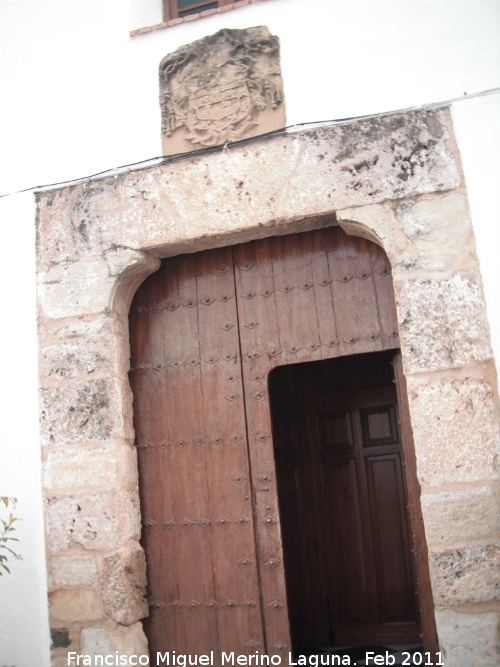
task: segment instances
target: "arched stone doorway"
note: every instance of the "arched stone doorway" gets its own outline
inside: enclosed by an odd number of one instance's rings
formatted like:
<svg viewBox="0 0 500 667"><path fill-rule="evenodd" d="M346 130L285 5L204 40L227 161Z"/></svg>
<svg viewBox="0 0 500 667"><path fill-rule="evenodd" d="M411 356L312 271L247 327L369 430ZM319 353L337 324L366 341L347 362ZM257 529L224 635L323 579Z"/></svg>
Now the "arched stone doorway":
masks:
<svg viewBox="0 0 500 667"><path fill-rule="evenodd" d="M138 543L140 524L136 460L128 370L128 315L130 303L140 283L158 267L159 259L258 239L330 226L336 221L347 233L370 239L383 247L392 265L402 355L413 429L432 584L425 591L435 602L439 641L451 660L480 655L481 664L495 664L498 620L495 581L498 552L498 503L496 499L498 423L496 376L467 202L449 111L440 109L395 114L264 139L198 156L96 179L37 194L37 235L40 361L40 411L52 628L67 627L72 645L54 649L54 664L67 661L67 651L91 652L103 642L126 655L147 652L141 621L147 614L143 552ZM455 576L462 562L468 564L463 576ZM82 563L88 574L80 576Z"/></svg>
<svg viewBox="0 0 500 667"><path fill-rule="evenodd" d="M382 249L368 240L346 235L338 226L311 232L267 239L170 259L139 288L131 307L131 383L134 394L134 421L139 458L143 535L149 571L150 617L147 622L151 654L173 652L196 655L215 653L215 663L220 664L222 652L286 654L291 650L333 645L419 644L421 635L420 604L415 595L417 574L414 562L402 441L391 361L399 342L390 264ZM315 401L326 403L319 412L309 406L300 439L297 429L284 437L275 418L272 429L267 375L275 367L312 361L311 373L293 373L302 396L315 381ZM435 632L426 617L426 648L434 648ZM306 594L293 583L296 578L315 581ZM353 358L356 363L341 368L322 361ZM323 472L313 473L313 458L324 461ZM309 457L307 443L316 440L320 449ZM303 562L298 568L292 544L294 539ZM273 386L286 393L287 377ZM329 607L329 633L325 631L326 601ZM321 393L321 379L332 386ZM417 500L411 513L421 515ZM306 405L296 403L297 416ZM283 534L281 514L287 518ZM293 480L284 471L294 469Z"/></svg>

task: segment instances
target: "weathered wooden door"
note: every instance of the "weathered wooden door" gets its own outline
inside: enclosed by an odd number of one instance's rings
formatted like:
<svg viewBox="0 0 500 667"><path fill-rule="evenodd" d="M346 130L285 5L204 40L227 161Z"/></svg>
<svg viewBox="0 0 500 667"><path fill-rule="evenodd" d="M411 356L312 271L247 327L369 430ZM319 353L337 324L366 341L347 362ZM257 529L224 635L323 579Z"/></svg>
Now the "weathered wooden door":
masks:
<svg viewBox="0 0 500 667"><path fill-rule="evenodd" d="M151 650L201 654L213 650L217 658L221 651L288 653L290 641L267 377L274 366L398 347L397 324L389 262L380 247L360 238L346 236L338 227L281 237L277 237L165 260L158 272L149 277L136 293L130 312L131 350L131 383L134 394L134 419L139 456L140 488L151 612L146 624Z"/></svg>
<svg viewBox="0 0 500 667"><path fill-rule="evenodd" d="M339 646L395 644L418 644L421 640L420 614L410 547L411 537L400 430L398 426L398 408L391 361L392 351L284 367L274 370L270 379L273 431L285 560L289 613L295 648L325 647L333 642Z"/></svg>
<svg viewBox="0 0 500 667"><path fill-rule="evenodd" d="M174 651L200 655L214 651L217 659L220 650L241 652L264 646L264 640L245 420L232 250L225 248L168 260L138 291L131 309L131 357L136 436L139 453L140 486L144 532L143 541L147 556L151 614L146 624L151 651Z"/></svg>

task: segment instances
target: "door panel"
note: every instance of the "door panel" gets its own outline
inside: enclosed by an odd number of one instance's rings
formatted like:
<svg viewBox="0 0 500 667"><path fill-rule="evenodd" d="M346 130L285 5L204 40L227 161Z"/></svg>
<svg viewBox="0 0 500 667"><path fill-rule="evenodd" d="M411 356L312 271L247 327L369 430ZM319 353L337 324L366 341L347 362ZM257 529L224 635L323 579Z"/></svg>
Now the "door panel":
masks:
<svg viewBox="0 0 500 667"><path fill-rule="evenodd" d="M141 504L144 526L143 541L147 556L151 611L147 629L152 652L171 650L200 654L212 650L243 651L264 642L260 607L244 409L239 353L237 318L231 249L223 249L169 260L137 294L131 309L132 350L131 371L137 443L139 454ZM214 396L220 402L214 407Z"/></svg>
<svg viewBox="0 0 500 667"><path fill-rule="evenodd" d="M282 652L289 644L287 615L281 612L287 603L280 525L280 512L291 525L292 508L284 505L278 513L278 503L267 379L269 373L275 366L331 358L363 351L376 351L397 346L396 318L390 268L382 250L372 243L347 235L339 227L251 242L234 247L236 290L240 328L240 337L252 476L254 491L259 560L269 652ZM315 627L325 633L326 601L319 592L321 585L309 573L304 581L311 581L310 593L290 575L288 588L293 596L302 595L303 608L293 607L293 627L310 627L312 618ZM284 462L286 445L276 447L279 457L277 474L288 479L286 494L290 494L300 511L295 526L308 545L307 553L299 557L314 563L314 540L309 529L302 528L311 522L304 498L310 498L299 477L310 474L299 467L293 476L278 467ZM379 308L378 299L383 299L390 309L387 315ZM300 558L296 555L288 559L295 568ZM288 461L298 457L291 449L287 452ZM303 631L300 636L307 636L310 644L312 635Z"/></svg>
<svg viewBox="0 0 500 667"><path fill-rule="evenodd" d="M337 324L341 353L346 354L352 354L352 346L356 344L356 352L363 352L384 349L381 333L371 258L372 243L358 238L354 244L349 236L339 236L329 241L327 247L329 268L332 281L331 285L334 303L342 304L341 317L337 317Z"/></svg>
<svg viewBox="0 0 500 667"><path fill-rule="evenodd" d="M363 538L359 497L359 477L356 460L352 458L322 463L321 472L323 510L321 520L324 524L323 535L326 545L322 565L324 570L322 578L331 593L329 597L337 611L337 623L352 624L365 624L369 622L369 604L365 566L365 546ZM342 578L332 577L333 572L342 572Z"/></svg>
<svg viewBox="0 0 500 667"><path fill-rule="evenodd" d="M405 507L405 497L401 472L400 453L365 458L368 489L370 500L371 521L377 573L377 584L379 603L380 623L393 623L416 620L410 554L407 536L408 528Z"/></svg>

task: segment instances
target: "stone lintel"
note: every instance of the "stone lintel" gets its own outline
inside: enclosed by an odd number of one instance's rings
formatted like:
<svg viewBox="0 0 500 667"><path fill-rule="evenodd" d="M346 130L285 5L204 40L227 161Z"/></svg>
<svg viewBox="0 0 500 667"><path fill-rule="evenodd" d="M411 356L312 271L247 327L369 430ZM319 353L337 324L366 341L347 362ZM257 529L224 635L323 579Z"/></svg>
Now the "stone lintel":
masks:
<svg viewBox="0 0 500 667"><path fill-rule="evenodd" d="M334 211L452 190L461 186L457 161L451 146L451 120L447 109L399 113L278 136L196 157L188 156L181 160L68 187L38 194L38 255L43 285L63 280L70 290L79 272L69 264L85 257L96 257L119 248L126 252L148 250L161 257L244 241L253 238L294 232L293 223L309 219L315 228L318 218L332 215ZM96 265L87 267L100 280L108 270L96 259ZM48 302L50 317L66 316L65 309ZM79 307L89 313L100 304L87 297ZM83 227L80 211L83 207L87 212ZM56 272L54 263L66 263Z"/></svg>

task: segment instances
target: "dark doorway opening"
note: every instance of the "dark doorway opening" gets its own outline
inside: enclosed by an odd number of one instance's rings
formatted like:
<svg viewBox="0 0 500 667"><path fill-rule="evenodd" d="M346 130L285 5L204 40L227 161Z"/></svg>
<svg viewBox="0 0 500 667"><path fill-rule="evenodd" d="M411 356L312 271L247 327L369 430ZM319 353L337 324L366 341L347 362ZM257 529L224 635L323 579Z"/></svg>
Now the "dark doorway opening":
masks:
<svg viewBox="0 0 500 667"><path fill-rule="evenodd" d="M328 647L421 644L422 640L415 569L411 553L412 542L397 399L392 362L394 350L342 357L334 359L277 367L269 375L273 435L281 522L288 607L293 647L296 652L313 652Z"/></svg>

